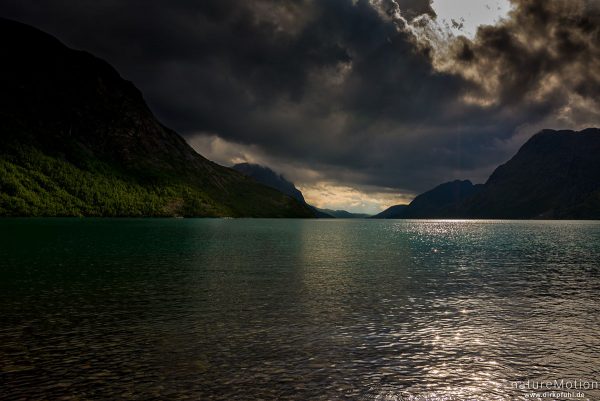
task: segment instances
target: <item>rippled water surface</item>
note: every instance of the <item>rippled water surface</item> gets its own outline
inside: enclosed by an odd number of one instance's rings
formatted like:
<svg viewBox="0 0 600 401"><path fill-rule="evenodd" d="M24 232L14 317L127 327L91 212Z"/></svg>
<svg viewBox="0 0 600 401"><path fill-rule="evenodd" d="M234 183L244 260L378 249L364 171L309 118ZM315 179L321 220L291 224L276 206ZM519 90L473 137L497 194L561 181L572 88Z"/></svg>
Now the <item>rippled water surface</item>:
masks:
<svg viewBox="0 0 600 401"><path fill-rule="evenodd" d="M0 220L0 399L54 399L337 400L523 400L532 390L516 388L519 381L575 380L600 381L600 222L403 221L335 220L243 220L149 219L127 220L61 219ZM600 390L584 390L585 399L600 400Z"/></svg>

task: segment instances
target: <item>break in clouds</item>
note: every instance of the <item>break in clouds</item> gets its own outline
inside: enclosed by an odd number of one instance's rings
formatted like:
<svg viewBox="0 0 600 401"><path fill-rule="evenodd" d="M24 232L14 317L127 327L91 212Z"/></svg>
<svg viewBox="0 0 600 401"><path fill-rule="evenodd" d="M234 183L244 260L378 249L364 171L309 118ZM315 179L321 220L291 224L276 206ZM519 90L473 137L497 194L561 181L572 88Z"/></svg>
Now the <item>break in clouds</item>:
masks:
<svg viewBox="0 0 600 401"><path fill-rule="evenodd" d="M382 207L401 202L403 196L414 194L451 179L468 178L481 183L496 165L507 160L529 136L541 128L581 128L600 124L600 0L512 0L512 11L494 26L481 26L474 37L458 36L442 24L429 0L284 0L74 1L40 2L32 0L8 0L0 7L1 15L35 25L77 48L85 49L105 58L141 89L158 118L184 135L201 153L224 164L242 161L264 162L281 171L312 192L325 182L373 194Z"/></svg>

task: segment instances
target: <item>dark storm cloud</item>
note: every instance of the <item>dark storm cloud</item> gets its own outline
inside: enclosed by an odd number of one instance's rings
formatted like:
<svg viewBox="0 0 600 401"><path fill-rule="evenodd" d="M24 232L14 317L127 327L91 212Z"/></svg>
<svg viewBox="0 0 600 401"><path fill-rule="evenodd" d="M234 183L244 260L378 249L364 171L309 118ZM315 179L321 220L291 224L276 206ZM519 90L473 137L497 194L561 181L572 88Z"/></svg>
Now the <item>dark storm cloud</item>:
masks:
<svg viewBox="0 0 600 401"><path fill-rule="evenodd" d="M389 187L416 193L448 179L460 177L482 179L523 141L518 128L546 123L572 125L598 121L596 98L599 92L598 12L597 1L518 1L509 20L499 26L482 28L475 39L457 39L449 56L421 37L418 28L436 17L429 0L306 0L102 1L6 1L0 6L2 15L41 27L72 46L88 50L108 60L140 87L159 118L191 139L198 133L211 133L234 145L251 147L284 163L312 168L324 177L357 185Z"/></svg>
<svg viewBox="0 0 600 401"><path fill-rule="evenodd" d="M570 102L597 102L600 91L600 0L513 0L514 9L508 21L501 25L481 27L474 41L462 37L455 45L455 72L471 77L476 84L476 95L500 105L533 108L541 112L558 112L560 107L568 106Z"/></svg>

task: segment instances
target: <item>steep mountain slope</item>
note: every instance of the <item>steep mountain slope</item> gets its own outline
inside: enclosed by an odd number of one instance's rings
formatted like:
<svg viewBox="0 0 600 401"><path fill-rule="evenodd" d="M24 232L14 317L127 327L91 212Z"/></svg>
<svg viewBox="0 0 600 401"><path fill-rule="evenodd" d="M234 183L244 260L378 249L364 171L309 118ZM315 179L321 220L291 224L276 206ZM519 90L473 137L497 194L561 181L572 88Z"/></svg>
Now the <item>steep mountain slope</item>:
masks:
<svg viewBox="0 0 600 401"><path fill-rule="evenodd" d="M251 178L259 183L274 189L291 197L306 205L313 213L315 218L335 218L334 216L313 206L307 204L301 191L297 189L293 183L285 179L282 175L277 173L268 167L249 163L241 163L233 166L234 170L238 171L246 176Z"/></svg>
<svg viewBox="0 0 600 401"><path fill-rule="evenodd" d="M442 184L429 191L417 196L409 205L397 205L387 209L374 217L377 218L401 218L406 219L437 218L454 217L459 211L461 203L473 195L481 189L481 185L474 185L468 180L463 181L457 180Z"/></svg>
<svg viewBox="0 0 600 401"><path fill-rule="evenodd" d="M196 153L178 134L162 125L152 114L139 91L131 82L125 80L107 63L85 52L70 49L54 38L34 28L10 20L0 19L0 42L3 52L0 75L0 215L75 215L128 216L151 215L291 217L310 217L315 214L305 205L274 190L258 184L239 173L211 162Z"/></svg>
<svg viewBox="0 0 600 401"><path fill-rule="evenodd" d="M512 159L497 168L487 181L482 190L462 205L460 213L466 217L489 218L503 218L596 219L600 218L600 130L591 128L579 132L546 130L541 131L526 142Z"/></svg>
<svg viewBox="0 0 600 401"><path fill-rule="evenodd" d="M404 212L405 218L442 218L456 215L460 209L460 206L462 202L481 190L482 185L474 185L468 180L461 181L457 180L445 183L416 197L409 205Z"/></svg>
<svg viewBox="0 0 600 401"><path fill-rule="evenodd" d="M297 189L293 183L285 179L282 175L277 173L268 167L255 164L245 163L241 163L233 166L232 168L238 171L264 185L268 186L296 199L310 207L314 212L316 218L340 218L344 219L351 218L366 218L371 216L365 214L351 213L344 210L339 210L321 209L307 204L301 191Z"/></svg>
<svg viewBox="0 0 600 401"><path fill-rule="evenodd" d="M408 206L409 205L396 205L390 207L379 213L371 217L373 218L378 219L400 219L404 218L404 215Z"/></svg>
<svg viewBox="0 0 600 401"><path fill-rule="evenodd" d="M313 206L309 205L311 207L315 214L316 218L327 218L332 219L337 217L325 212L324 211Z"/></svg>
<svg viewBox="0 0 600 401"><path fill-rule="evenodd" d="M578 132L567 130L558 131L544 130L536 134L525 143L514 157L496 169L484 185L473 185L468 181L459 181L443 184L417 197L407 206L395 206L379 214L374 218L483 218L506 219L600 219L600 129L591 128Z"/></svg>
<svg viewBox="0 0 600 401"><path fill-rule="evenodd" d="M251 177L260 183L275 189L305 204L305 201L302 192L297 189L293 183L287 180L281 175L276 173L272 170L270 168L255 164L245 163L242 163L232 166L233 169L247 176Z"/></svg>

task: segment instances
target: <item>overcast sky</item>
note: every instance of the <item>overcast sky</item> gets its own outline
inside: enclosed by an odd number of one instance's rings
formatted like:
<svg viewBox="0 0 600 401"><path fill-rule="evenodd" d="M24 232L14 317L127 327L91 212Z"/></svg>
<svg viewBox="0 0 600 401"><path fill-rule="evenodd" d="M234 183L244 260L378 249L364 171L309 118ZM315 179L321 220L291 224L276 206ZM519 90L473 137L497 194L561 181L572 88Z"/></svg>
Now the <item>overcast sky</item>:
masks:
<svg viewBox="0 0 600 401"><path fill-rule="evenodd" d="M141 89L154 112L165 124L177 130L203 155L225 165L245 161L268 165L295 182L302 189L308 201L322 207L372 212L410 200L413 196L440 183L457 178L483 182L496 166L508 160L531 135L542 128L581 128L600 125L600 0L224 0L97 0L4 0L0 6L0 14L35 26L58 37L69 46L90 51L110 62Z"/></svg>

